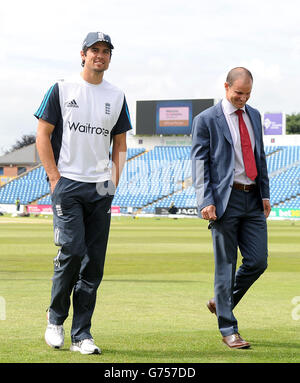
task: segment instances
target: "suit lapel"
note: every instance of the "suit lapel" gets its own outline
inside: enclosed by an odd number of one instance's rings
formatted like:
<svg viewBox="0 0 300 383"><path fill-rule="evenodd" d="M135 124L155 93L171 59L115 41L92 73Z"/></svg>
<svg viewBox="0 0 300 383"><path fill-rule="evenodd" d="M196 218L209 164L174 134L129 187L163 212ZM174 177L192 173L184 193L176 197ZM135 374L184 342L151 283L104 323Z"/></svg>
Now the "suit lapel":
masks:
<svg viewBox="0 0 300 383"><path fill-rule="evenodd" d="M257 153L260 153L260 144L261 146L260 131L259 127L257 124L255 116L251 109L246 104L246 110L248 115L251 122L254 133L255 139L255 146Z"/></svg>
<svg viewBox="0 0 300 383"><path fill-rule="evenodd" d="M222 109L221 102L219 102L216 106L217 111L216 115L217 119L217 123L220 129L229 143L232 145L233 145L232 137L224 114Z"/></svg>

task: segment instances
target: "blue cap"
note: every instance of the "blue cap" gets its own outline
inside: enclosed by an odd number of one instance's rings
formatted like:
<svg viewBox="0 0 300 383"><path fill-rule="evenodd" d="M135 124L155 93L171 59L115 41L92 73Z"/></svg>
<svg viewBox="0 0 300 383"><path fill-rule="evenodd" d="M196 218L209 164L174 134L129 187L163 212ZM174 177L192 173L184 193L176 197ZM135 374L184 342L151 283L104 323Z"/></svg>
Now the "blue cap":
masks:
<svg viewBox="0 0 300 383"><path fill-rule="evenodd" d="M114 49L114 46L112 45L110 36L101 32L90 32L88 34L83 42L82 46L82 50L85 47L90 47L97 42L104 42L108 44L110 48L110 49Z"/></svg>

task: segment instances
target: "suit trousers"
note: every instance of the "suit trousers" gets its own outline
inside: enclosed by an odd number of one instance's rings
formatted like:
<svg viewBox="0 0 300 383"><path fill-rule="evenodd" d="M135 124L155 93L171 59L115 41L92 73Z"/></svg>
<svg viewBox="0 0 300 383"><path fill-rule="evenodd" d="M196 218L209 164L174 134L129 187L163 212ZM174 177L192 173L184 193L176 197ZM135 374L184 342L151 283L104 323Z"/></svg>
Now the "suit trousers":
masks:
<svg viewBox="0 0 300 383"><path fill-rule="evenodd" d="M97 290L102 280L110 225L111 214L110 210L113 195L98 193L105 188L98 184L78 182L61 177L52 195L54 238L55 244L60 247L54 262L54 273L52 281L51 300L49 311L49 323L60 325L64 322L68 315L72 292L73 308L73 318L71 332L71 338L73 342L93 337L90 335L91 320L96 301ZM104 181L107 183L112 181Z"/></svg>
<svg viewBox="0 0 300 383"><path fill-rule="evenodd" d="M249 288L259 277L267 267L267 259L268 255L267 244L267 226L265 217L261 207L258 194L256 190L250 191L243 191L232 189L229 201L226 209L224 215L213 223L212 228L212 234L215 262L215 280L214 284L216 307L219 330L224 337L238 332L238 323L232 311ZM242 257L242 263L237 272L236 271L238 248Z"/></svg>

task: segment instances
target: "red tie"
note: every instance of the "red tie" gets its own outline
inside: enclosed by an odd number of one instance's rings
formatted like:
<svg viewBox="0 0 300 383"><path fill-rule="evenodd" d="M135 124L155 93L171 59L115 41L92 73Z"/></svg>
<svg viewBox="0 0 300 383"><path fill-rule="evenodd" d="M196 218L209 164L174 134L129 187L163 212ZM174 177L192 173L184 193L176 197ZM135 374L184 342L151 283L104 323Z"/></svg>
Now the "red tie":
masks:
<svg viewBox="0 0 300 383"><path fill-rule="evenodd" d="M239 109L234 112L238 115L239 123L239 127L241 143L242 152L243 156L243 160L245 168L246 175L252 180L254 180L257 176L257 170L254 155L252 148L250 139L247 127L242 116L243 110Z"/></svg>

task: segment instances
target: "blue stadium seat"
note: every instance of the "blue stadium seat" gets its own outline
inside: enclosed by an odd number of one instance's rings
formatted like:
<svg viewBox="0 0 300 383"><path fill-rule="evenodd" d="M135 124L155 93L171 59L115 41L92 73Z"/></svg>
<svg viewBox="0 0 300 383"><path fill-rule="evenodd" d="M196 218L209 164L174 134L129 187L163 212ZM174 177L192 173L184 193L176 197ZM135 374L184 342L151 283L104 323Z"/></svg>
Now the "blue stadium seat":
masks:
<svg viewBox="0 0 300 383"><path fill-rule="evenodd" d="M145 213L155 213L155 207L169 207L173 201L177 207L196 207L196 200L194 190L191 185L191 175L190 146L157 146L147 152L144 148L128 148L127 159L112 205L120 206L122 212L127 212L127 207L142 208ZM271 199L271 205L276 206L294 208L300 208L300 146L266 146L265 150L270 181ZM20 198L22 204L28 204L34 201L39 204L51 204L50 192L44 168L39 166L21 177L10 182L0 188L0 204L14 204L16 199Z"/></svg>

